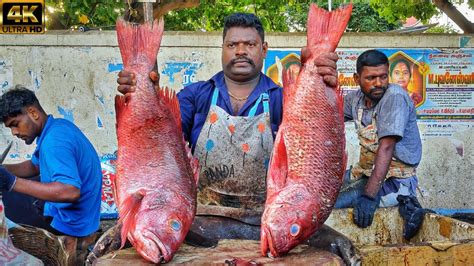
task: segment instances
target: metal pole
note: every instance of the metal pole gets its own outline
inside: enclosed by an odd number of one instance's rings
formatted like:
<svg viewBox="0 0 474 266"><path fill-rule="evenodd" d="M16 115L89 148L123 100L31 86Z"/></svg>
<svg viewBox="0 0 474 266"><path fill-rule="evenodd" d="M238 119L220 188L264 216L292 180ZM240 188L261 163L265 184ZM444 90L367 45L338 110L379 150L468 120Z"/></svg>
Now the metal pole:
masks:
<svg viewBox="0 0 474 266"><path fill-rule="evenodd" d="M143 6L143 18L144 22L152 22L154 18L153 17L153 3L157 2L154 0L138 0L138 2L141 2Z"/></svg>
<svg viewBox="0 0 474 266"><path fill-rule="evenodd" d="M332 9L332 0L328 0L328 10L331 11Z"/></svg>

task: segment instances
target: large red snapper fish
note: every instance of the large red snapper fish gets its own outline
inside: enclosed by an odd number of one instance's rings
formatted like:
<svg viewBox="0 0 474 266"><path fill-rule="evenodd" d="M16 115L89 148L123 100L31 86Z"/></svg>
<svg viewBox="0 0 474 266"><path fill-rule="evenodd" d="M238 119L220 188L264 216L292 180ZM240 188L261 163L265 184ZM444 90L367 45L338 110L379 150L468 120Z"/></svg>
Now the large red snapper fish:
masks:
<svg viewBox="0 0 474 266"><path fill-rule="evenodd" d="M262 220L261 237L261 254L276 257L286 254L293 248L306 240L318 230L328 217L337 198L346 166L345 137L342 91L338 88L328 87L318 73L317 68L312 62L321 53L335 50L349 20L353 5L348 5L331 12L322 9L312 4L308 15L307 46L311 54L295 80L289 72L284 73L283 119L276 137L267 178L267 196Z"/></svg>
<svg viewBox="0 0 474 266"><path fill-rule="evenodd" d="M149 77L150 71L154 68L163 32L164 20L149 22L141 25L128 23L119 18L116 25L119 46L125 70L136 73L136 92L129 97L117 96L115 100L118 144L117 173L115 192L120 219L122 226L121 237L123 246L127 238L143 258L154 263L169 262L182 243L191 226L196 212L197 178L197 161L191 157L191 153L183 138L179 105L175 92L167 89L155 89Z"/></svg>

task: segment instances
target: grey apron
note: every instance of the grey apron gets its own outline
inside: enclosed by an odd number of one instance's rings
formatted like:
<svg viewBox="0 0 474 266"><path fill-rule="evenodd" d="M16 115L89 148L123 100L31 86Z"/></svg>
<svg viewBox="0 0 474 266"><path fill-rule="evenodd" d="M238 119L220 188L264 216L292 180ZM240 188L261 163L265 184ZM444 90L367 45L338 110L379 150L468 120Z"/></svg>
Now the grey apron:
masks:
<svg viewBox="0 0 474 266"><path fill-rule="evenodd" d="M379 142L377 134L376 119L376 112L374 111L371 124L365 127L362 124L363 108L358 108L358 117L355 122L360 145L360 158L358 163L352 169L352 174L356 179L360 178L364 175L370 177L374 167L376 154L379 146ZM391 177L402 178L407 178L416 175L416 168L406 164L399 160L393 157L390 164L385 180Z"/></svg>
<svg viewBox="0 0 474 266"><path fill-rule="evenodd" d="M266 196L266 175L269 161L273 146L273 140L270 121L269 106L269 97L267 93L262 93L246 117L230 115L224 110L216 105L219 92L218 88L214 89L210 110L197 141L194 155L198 158L201 167L199 183L197 215L211 215L228 217L254 224L259 224ZM262 114L255 116L256 110L261 101L265 110Z"/></svg>

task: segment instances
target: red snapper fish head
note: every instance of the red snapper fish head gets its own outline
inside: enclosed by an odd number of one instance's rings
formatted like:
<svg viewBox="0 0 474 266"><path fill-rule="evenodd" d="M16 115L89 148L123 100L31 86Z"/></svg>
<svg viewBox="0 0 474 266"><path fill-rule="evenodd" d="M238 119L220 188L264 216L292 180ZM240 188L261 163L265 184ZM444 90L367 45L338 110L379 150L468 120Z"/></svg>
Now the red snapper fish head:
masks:
<svg viewBox="0 0 474 266"><path fill-rule="evenodd" d="M316 202L310 202L311 195L303 185L297 185L296 186L288 187L279 192L271 203L267 205L263 216L261 234L262 254L274 257L278 257L287 253L293 248L310 237L318 223L317 210L317 206Z"/></svg>
<svg viewBox="0 0 474 266"><path fill-rule="evenodd" d="M183 199L179 199L175 197L167 197L165 193L161 194L156 193L145 199L137 220L136 227L133 234L134 245L138 252L146 259L155 263L162 263L170 261L173 258L174 254L183 242L185 237L188 232L195 214L195 206L186 206L186 204L181 204Z"/></svg>

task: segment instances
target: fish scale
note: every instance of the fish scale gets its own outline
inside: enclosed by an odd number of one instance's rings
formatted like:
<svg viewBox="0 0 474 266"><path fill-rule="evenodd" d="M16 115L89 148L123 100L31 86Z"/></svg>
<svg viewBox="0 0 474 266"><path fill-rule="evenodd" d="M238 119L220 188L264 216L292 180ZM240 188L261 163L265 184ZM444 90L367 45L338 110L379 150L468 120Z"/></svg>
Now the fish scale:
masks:
<svg viewBox="0 0 474 266"><path fill-rule="evenodd" d="M267 197L262 218L261 241L261 249L262 255L280 256L285 254L297 245L305 241L318 230L328 217L336 200L341 185L347 158L345 151L345 138L342 91L338 88L327 87L314 64L304 64L295 81L288 71L284 73L284 91L283 118L276 137L267 177ZM312 4L308 17L308 41L307 46L312 55L306 62L312 62L323 52L334 52L350 17L352 5L348 5L330 13Z"/></svg>

